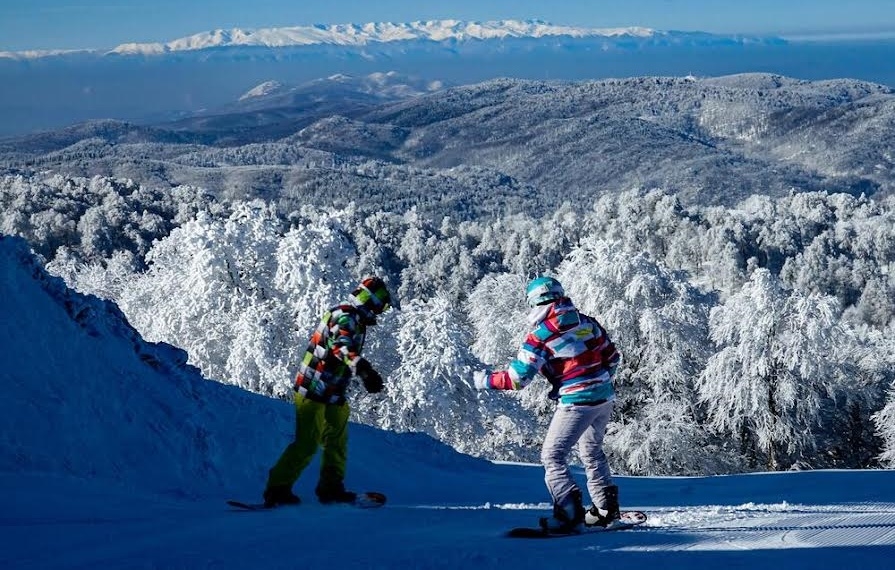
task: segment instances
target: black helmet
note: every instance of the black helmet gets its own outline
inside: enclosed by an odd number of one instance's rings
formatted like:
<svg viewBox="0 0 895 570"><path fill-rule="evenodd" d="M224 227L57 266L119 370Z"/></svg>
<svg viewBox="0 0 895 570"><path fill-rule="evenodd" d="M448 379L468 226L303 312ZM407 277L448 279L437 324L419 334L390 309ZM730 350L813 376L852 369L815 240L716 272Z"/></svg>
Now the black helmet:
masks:
<svg viewBox="0 0 895 570"><path fill-rule="evenodd" d="M356 306L362 306L378 316L392 305L392 298L384 282L378 277L371 276L364 278L357 288L351 293L351 302Z"/></svg>

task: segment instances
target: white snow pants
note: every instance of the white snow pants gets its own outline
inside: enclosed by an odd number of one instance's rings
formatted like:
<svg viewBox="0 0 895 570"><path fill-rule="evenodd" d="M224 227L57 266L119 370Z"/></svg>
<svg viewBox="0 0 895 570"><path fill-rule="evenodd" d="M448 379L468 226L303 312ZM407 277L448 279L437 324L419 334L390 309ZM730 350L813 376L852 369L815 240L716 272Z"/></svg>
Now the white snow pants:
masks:
<svg viewBox="0 0 895 570"><path fill-rule="evenodd" d="M599 506L603 504L603 489L613 484L609 465L603 450L604 435L614 407L614 399L600 404L591 406L579 405L558 405L550 424L542 447L541 460L545 470L545 482L555 504L565 504L570 493L578 487L573 478L568 465L568 457L574 444L578 442L578 450L585 467L588 490L592 501Z"/></svg>

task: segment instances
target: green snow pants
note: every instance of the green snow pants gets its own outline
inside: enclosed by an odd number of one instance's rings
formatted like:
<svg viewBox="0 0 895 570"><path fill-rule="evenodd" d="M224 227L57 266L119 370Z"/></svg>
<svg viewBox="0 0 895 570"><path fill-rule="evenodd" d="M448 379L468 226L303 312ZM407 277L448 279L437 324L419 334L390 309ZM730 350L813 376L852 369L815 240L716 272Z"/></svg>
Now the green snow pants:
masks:
<svg viewBox="0 0 895 570"><path fill-rule="evenodd" d="M295 439L285 449L274 467L270 469L267 487L286 486L291 488L317 452L318 447L323 447L320 475L318 487L342 487L347 460L347 430L350 408L347 403L341 405L327 404L312 401L296 392L294 398L296 413L296 428Z"/></svg>

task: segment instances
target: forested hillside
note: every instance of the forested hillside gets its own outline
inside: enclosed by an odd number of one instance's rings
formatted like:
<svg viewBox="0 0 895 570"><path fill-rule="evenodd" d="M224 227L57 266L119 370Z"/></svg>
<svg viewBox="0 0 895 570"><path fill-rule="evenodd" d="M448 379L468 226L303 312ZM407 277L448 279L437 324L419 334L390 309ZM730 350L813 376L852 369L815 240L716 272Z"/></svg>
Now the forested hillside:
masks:
<svg viewBox="0 0 895 570"><path fill-rule="evenodd" d="M749 74L715 78L644 77L576 82L557 82L502 79L430 92L423 86L388 85L377 97L362 83L352 88L333 80L341 105L321 94L321 86L253 99L215 114L150 127L107 121L0 142L0 168L29 176L48 170L71 176L126 178L152 188L199 187L222 201L261 198L287 212L309 205L344 208L350 203L367 212L403 213L413 207L425 217L470 220L520 213L548 217L562 201L589 205L602 196L632 189L660 189L676 194L683 204L732 206L754 194L782 197L792 192L838 192L870 196L890 196L895 182L895 95L890 88L856 80L802 81L766 74Z"/></svg>
<svg viewBox="0 0 895 570"><path fill-rule="evenodd" d="M618 383L620 403L606 443L617 471L635 474L701 474L798 467L867 467L895 464L895 230L895 201L890 197L855 196L848 193L803 192L774 197L755 195L732 205L693 205L667 190L630 190L588 202L554 199L546 215L509 214L473 220L425 215L419 210L371 212L369 207L309 205L285 211L273 201L220 201L197 187L181 186L165 193L128 180L21 174L0 179L0 232L24 236L47 261L49 269L80 290L115 301L144 338L182 347L205 376L274 396L288 396L297 359L321 310L344 296L364 273L381 274L400 301L370 334L367 353L389 385L384 395L353 394L355 420L400 431L424 431L465 452L497 459L536 459L543 426L550 413L544 381L516 394L475 392L470 381L473 369L507 365L523 332L524 285L531 276L545 272L558 276L577 305L602 321L625 355Z"/></svg>

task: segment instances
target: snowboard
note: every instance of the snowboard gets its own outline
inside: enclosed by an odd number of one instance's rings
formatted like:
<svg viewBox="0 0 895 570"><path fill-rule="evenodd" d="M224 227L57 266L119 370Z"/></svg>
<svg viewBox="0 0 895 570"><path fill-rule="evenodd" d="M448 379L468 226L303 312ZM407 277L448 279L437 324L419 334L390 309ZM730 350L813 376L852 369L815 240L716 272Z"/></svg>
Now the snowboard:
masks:
<svg viewBox="0 0 895 570"><path fill-rule="evenodd" d="M595 526L591 527L583 526L580 532L572 533L552 533L541 527L519 527L511 529L507 532L506 536L512 538L556 538L574 536L597 533L630 529L645 522L647 518L646 514L641 511L622 511L618 520L606 527Z"/></svg>
<svg viewBox="0 0 895 570"><path fill-rule="evenodd" d="M346 505L365 509L382 507L386 502L386 496L381 493L372 491L358 493L354 502L350 503L333 503L333 505ZM234 500L228 500L226 503L235 510L252 511L263 511L286 507L300 506L301 505L280 505L272 507L267 507L262 503L250 503Z"/></svg>

